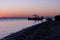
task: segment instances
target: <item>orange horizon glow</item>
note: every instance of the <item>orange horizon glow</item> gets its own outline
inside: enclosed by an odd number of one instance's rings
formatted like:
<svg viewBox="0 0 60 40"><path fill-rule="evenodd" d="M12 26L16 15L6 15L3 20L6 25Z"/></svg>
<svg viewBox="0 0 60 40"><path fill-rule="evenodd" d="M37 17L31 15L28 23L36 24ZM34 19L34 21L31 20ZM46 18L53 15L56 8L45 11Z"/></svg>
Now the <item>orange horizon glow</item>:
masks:
<svg viewBox="0 0 60 40"><path fill-rule="evenodd" d="M28 10L24 9L26 10L1 10L0 15L0 17L4 17L2 16L9 17L23 17L27 16L28 17L33 15L36 14L40 16L52 16L60 14L60 10L49 9L48 11L48 9L44 10L46 9L41 10L43 9L35 10Z"/></svg>
<svg viewBox="0 0 60 40"><path fill-rule="evenodd" d="M15 0L11 1L13 0L6 0L2 1L0 0L1 5L0 6L0 17L5 17L3 16L8 17L28 17L33 15L36 14L40 16L51 16L60 15L60 4L59 0L45 0L47 1L43 0L17 0L19 1Z"/></svg>

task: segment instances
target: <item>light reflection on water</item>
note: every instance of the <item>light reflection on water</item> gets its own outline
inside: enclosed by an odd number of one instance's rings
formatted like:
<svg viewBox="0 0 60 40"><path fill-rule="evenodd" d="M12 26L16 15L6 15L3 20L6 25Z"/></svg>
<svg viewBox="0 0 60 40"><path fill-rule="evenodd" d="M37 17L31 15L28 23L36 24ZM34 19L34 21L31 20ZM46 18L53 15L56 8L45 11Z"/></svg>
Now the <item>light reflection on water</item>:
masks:
<svg viewBox="0 0 60 40"><path fill-rule="evenodd" d="M22 28L26 28L36 24L41 23L41 21L35 21L24 19L0 19L0 38L2 38L10 34L18 31L24 29Z"/></svg>

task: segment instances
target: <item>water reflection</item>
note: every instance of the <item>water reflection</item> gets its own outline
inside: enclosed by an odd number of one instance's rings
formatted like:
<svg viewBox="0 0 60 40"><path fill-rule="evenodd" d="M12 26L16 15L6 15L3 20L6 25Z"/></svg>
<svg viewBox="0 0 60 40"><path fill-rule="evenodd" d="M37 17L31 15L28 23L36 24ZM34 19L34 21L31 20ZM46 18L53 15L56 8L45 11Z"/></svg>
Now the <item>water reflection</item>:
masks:
<svg viewBox="0 0 60 40"><path fill-rule="evenodd" d="M35 19L34 24L42 23L42 21L36 20Z"/></svg>
<svg viewBox="0 0 60 40"><path fill-rule="evenodd" d="M18 31L31 26L42 22L40 21L35 21L23 19L9 19L5 20L0 20L0 38L2 38L10 34Z"/></svg>

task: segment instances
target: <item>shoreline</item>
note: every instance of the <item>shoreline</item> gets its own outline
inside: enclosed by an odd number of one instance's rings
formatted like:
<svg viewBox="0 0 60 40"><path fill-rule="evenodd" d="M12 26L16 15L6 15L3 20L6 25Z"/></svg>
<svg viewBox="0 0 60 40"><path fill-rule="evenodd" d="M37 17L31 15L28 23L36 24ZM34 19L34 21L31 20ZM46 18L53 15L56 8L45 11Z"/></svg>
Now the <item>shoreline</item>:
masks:
<svg viewBox="0 0 60 40"><path fill-rule="evenodd" d="M17 40L15 39L28 40L33 40L31 39L35 40L35 37L37 39L36 40L40 38L37 38L38 37L40 37L41 40L42 37L43 40L46 39L50 39L53 40L50 38L53 38L55 36L57 38L60 31L55 29L59 29L60 30L60 26L59 28L60 24L60 21L46 21L48 22L43 22L43 23L32 26L28 28L24 29L20 31L7 36L3 38L2 39L2 40L6 39L10 40L8 39L13 39ZM58 32L59 33L56 35L56 33L57 33L56 31L57 31L58 31ZM55 32L56 32L55 34L54 32ZM53 34L53 35L52 36L52 34ZM39 36L39 35L40 35L41 36ZM47 37L48 38L46 38L46 37Z"/></svg>

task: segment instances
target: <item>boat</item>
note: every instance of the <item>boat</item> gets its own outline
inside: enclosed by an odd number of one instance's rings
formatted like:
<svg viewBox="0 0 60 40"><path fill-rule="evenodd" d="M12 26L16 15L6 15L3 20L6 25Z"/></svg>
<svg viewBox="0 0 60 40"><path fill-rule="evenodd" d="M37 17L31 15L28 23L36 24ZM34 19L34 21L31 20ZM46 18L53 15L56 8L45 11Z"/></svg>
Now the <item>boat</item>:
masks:
<svg viewBox="0 0 60 40"><path fill-rule="evenodd" d="M35 17L29 18L27 19L30 20L43 20L43 16L41 17L40 17L36 15L33 16Z"/></svg>
<svg viewBox="0 0 60 40"><path fill-rule="evenodd" d="M28 18L28 20L43 20L43 18Z"/></svg>

